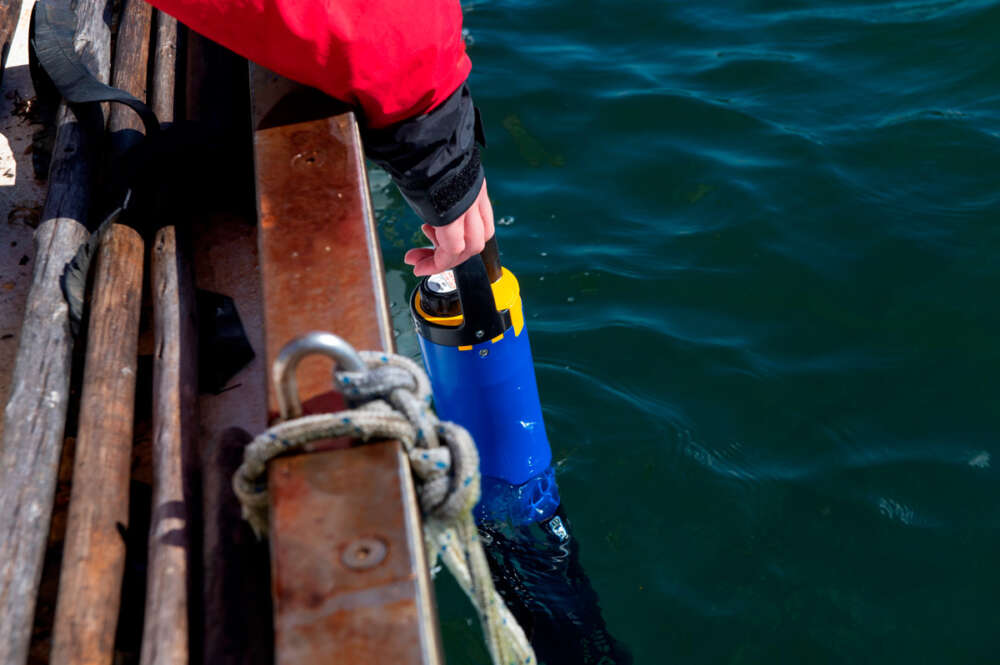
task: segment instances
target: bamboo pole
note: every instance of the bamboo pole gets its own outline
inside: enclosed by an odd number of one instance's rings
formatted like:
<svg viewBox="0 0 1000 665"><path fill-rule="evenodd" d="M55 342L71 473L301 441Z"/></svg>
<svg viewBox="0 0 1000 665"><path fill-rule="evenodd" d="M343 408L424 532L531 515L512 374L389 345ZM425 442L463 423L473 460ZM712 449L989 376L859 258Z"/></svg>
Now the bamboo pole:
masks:
<svg viewBox="0 0 1000 665"><path fill-rule="evenodd" d="M68 309L59 283L65 268L89 236L86 224L91 195L91 181L99 150L98 137L89 136L74 112L63 103L57 115L57 132L48 182L49 188L40 225L35 236L37 259L28 296L12 382L12 391L4 412L3 437L0 446L0 582L0 664L17 665L26 661L52 509L68 403L73 341ZM76 41L84 63L97 78L106 82L109 76L110 36L104 17L108 0L78 0ZM93 107L80 112L102 112Z"/></svg>
<svg viewBox="0 0 1000 665"><path fill-rule="evenodd" d="M78 665L113 662L115 629L118 621L126 546L120 530L128 527L129 486L144 246L137 230L114 223L103 231L93 271L93 290L69 514L56 608L51 665ZM128 0L124 7L116 45L113 85L144 99L152 8L141 0ZM118 157L142 138L142 124L132 111L117 104L112 108L110 124L113 156Z"/></svg>

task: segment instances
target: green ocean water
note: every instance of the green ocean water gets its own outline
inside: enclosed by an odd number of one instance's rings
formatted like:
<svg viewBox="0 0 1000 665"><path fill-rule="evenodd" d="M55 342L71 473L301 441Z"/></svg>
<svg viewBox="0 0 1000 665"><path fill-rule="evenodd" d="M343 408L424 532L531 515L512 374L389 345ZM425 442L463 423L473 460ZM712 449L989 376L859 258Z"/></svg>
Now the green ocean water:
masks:
<svg viewBox="0 0 1000 665"><path fill-rule="evenodd" d="M488 128L487 174L504 261L521 282L560 489L609 627L641 664L858 663L1000 663L1000 310L1000 2L986 0L603 2L480 0L465 3L473 92ZM417 221L383 175L372 174L399 345L410 356L418 353L404 303L416 281L401 261L405 249L421 242ZM440 580L438 596L449 664L488 663L473 616L453 582Z"/></svg>

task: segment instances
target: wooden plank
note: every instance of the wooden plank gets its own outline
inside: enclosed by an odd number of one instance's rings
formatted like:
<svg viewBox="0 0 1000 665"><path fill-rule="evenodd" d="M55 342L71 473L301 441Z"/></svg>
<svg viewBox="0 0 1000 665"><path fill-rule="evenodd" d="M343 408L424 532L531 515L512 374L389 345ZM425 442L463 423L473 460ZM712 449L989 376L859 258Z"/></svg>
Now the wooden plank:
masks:
<svg viewBox="0 0 1000 665"><path fill-rule="evenodd" d="M68 521L57 602L50 664L68 665L112 662L125 556L124 530L128 524L128 505L138 333L144 251L142 239L135 230L115 223L105 231L96 258L88 338Z"/></svg>
<svg viewBox="0 0 1000 665"><path fill-rule="evenodd" d="M276 659L278 664L389 662L400 665L441 663L441 650L420 522L408 464L398 441L350 449L277 458L268 467L272 506L270 535ZM268 371L282 346L298 335L315 330L335 332L360 349L394 349L380 253L356 122L351 113L298 122L291 112L302 103L299 95L294 106L269 86L288 91L287 84L258 68L254 74L255 157ZM330 361L313 358L300 364L297 377L305 412L336 410L344 404L331 388ZM383 552L373 566L358 566L343 557L347 551L371 546ZM299 108L301 115L316 117L315 108ZM274 392L270 393L270 410L276 412Z"/></svg>
<svg viewBox="0 0 1000 665"><path fill-rule="evenodd" d="M193 570L199 592L192 617L192 660L217 665L268 665L273 659L267 543L259 543L241 516L239 505L232 490L232 477L242 460L243 449L252 437L247 432L260 432L267 426L267 393L263 353L231 379L228 389L220 394L203 393L198 397L198 455L201 467L199 533L193 552L200 553L197 570ZM195 218L192 225L198 232L193 249L197 287L232 296L252 348L264 349L256 234L248 220L230 214Z"/></svg>
<svg viewBox="0 0 1000 665"><path fill-rule="evenodd" d="M266 543L258 542L243 519L230 482L252 433L260 432L267 425L267 389L263 355L264 341L255 219L239 214L206 214L196 210L191 224L197 235L193 250L197 288L225 294L233 300L256 358L237 374L221 394L200 394L198 401L199 432L197 446L201 466L200 529L195 551L200 553L199 566L193 572L200 593L192 613L192 660L217 665L269 665L273 660L269 566ZM247 125L247 62L195 34L187 32L186 114L222 134ZM239 152L227 166L236 171L249 166ZM239 137L249 143L248 131L242 131ZM242 94L233 94L237 84Z"/></svg>
<svg viewBox="0 0 1000 665"><path fill-rule="evenodd" d="M273 499L270 531L275 608L276 652L279 665L319 663L350 665L357 663L390 663L400 665L443 662L424 553L419 512L411 496L414 490L409 465L399 443L394 441L281 458L269 464L269 490ZM354 551L367 552L366 561L355 562Z"/></svg>
<svg viewBox="0 0 1000 665"><path fill-rule="evenodd" d="M270 626L271 606L267 544L258 541L241 517L239 504L232 490L232 476L242 461L243 449L252 437L248 432L261 432L267 425L267 392L263 353L234 377L222 394L201 394L198 401L198 450L201 466L201 521L199 589L201 602L197 627L202 662L217 665L267 665L273 661L272 631ZM198 235L194 250L197 286L232 297L253 349L260 351L264 346L255 228L245 219L230 215L216 215L195 220Z"/></svg>
<svg viewBox="0 0 1000 665"><path fill-rule="evenodd" d="M299 335L312 330L333 331L360 349L393 349L394 345L377 231L371 209L357 126L352 113L318 120L258 130L255 135L256 172L258 195L260 256L267 335L268 371L282 346ZM303 361L297 375L305 411L341 409L338 393L332 392L329 361L319 358ZM277 414L277 403L271 394L270 412Z"/></svg>
<svg viewBox="0 0 1000 665"><path fill-rule="evenodd" d="M59 284L65 267L87 238L87 220L92 178L99 147L85 132L73 111L63 104L58 113L57 132L49 178L49 190L36 237L36 263L24 315L10 397L4 413L4 428L0 451L0 539L0 631L0 663L16 665L25 661L48 533L68 402L73 341L67 307ZM107 0L79 0L76 7L78 23L76 40L87 68L102 81L108 82L110 63L108 26L103 19Z"/></svg>
<svg viewBox="0 0 1000 665"><path fill-rule="evenodd" d="M243 460L244 449L253 437L240 427L227 427L214 437L204 459L203 476L205 519L204 557L205 569L204 611L206 616L203 662L215 665L271 665L274 661L274 654L268 549L266 542L258 541L242 518L240 505L232 490L232 477Z"/></svg>

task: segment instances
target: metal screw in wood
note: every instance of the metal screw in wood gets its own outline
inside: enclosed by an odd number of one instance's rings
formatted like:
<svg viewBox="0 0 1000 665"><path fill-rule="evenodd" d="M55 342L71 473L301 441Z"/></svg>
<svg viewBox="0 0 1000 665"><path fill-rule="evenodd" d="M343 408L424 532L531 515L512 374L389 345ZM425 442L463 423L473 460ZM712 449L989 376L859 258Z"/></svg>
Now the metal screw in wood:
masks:
<svg viewBox="0 0 1000 665"><path fill-rule="evenodd" d="M381 563L387 555L388 547L380 538L360 538L351 542L345 549L341 557L343 564L350 569L359 571L373 568Z"/></svg>

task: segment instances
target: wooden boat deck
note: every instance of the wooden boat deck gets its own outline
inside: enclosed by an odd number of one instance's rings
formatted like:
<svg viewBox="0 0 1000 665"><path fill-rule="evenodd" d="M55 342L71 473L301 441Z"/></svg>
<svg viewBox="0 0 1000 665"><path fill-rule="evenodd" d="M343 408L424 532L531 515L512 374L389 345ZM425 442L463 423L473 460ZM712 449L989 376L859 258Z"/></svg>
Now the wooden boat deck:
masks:
<svg viewBox="0 0 1000 665"><path fill-rule="evenodd" d="M0 230L0 351L0 404L6 404L27 294L30 287L35 251L33 238L45 196L44 173L41 179L35 177L33 142L36 134L46 129L32 109L35 92L28 69L27 46L27 28L32 2L25 2L21 7L3 75L0 91ZM0 436L4 424L0 421Z"/></svg>
<svg viewBox="0 0 1000 665"><path fill-rule="evenodd" d="M305 663L334 650L347 662L369 662L376 653L394 654L381 662L430 663L440 661L436 622L408 470L395 442L377 445L359 458L350 451L330 451L282 459L271 468L278 534L269 544L257 542L241 519L229 482L250 436L265 429L274 410L266 364L289 337L316 327L332 328L363 348L391 348L391 327L372 313L386 307L383 283L330 283L336 272L321 269L322 255L309 257L304 271L316 267L317 301L293 292L279 232L270 241L259 236L259 222L245 198L222 210L193 210L187 223L198 232L191 254L196 287L232 297L256 357L218 394L200 394L197 412L197 487L191 498L189 598L190 639L184 647L184 662L239 663ZM14 163L13 190L0 178L0 222L6 221L0 244L0 404L6 404L34 259L33 233L45 195L45 181L31 177L29 142L42 126L0 111L0 132L13 150L0 156L0 167ZM131 478L132 515L124 534L128 549L114 654L115 662L140 662L141 639L150 492L153 479L151 440L150 366L157 351L148 304L141 319L136 417ZM187 116L223 126L245 124L249 141L247 63L192 35L187 42ZM71 404L50 531L27 663L50 663L52 632L74 464L75 407ZM381 575L341 571L330 577L331 554L358 530L383 534L392 547ZM33 2L25 0L16 48L12 51L3 85L4 102L34 97L26 67L25 22ZM297 102L272 115L287 91L261 71L256 123L278 127L293 121ZM316 363L299 372L306 409L330 406L329 363ZM353 231L335 240L358 251L348 262L365 262L364 274L382 271L376 240ZM301 491L341 466L355 469L341 489L331 485L302 498ZM367 508L359 523L357 506L332 500L346 492L371 492L384 498ZM261 278L261 247L269 256L265 271L273 292L267 308ZM238 156L223 168L251 173ZM324 306L337 292L339 312ZM354 205L370 210L366 191ZM315 606L324 597L330 610L317 613ZM363 163L349 154L359 172L364 187ZM340 186L358 187L355 173ZM282 573L271 585L269 565ZM246 182L245 196L252 196L253 184ZM350 585L336 576L354 576ZM375 308L366 299L376 292ZM286 220L289 209L274 219Z"/></svg>

